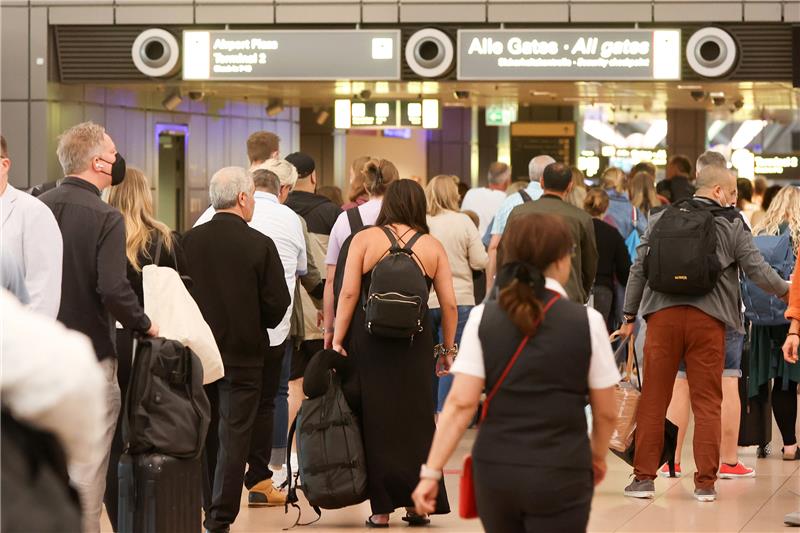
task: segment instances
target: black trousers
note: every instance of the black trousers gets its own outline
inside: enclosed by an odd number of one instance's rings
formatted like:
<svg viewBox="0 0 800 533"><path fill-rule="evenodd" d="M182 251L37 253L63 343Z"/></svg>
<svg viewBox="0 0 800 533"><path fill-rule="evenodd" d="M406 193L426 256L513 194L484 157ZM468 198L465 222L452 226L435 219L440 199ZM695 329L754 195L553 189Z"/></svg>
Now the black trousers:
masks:
<svg viewBox="0 0 800 533"><path fill-rule="evenodd" d="M131 373L133 350L133 336L131 330L116 329L116 344L118 359L118 369L117 376L122 398L122 405L111 447L106 477L106 487L104 497L104 501L109 519L111 523L113 531L118 531L118 495L119 491L118 476L118 468L119 460L123 450L122 429L122 419L125 413L124 405Z"/></svg>
<svg viewBox="0 0 800 533"><path fill-rule="evenodd" d="M217 431L210 430L206 450L206 474L211 478L206 489L206 515L204 527L210 530L222 529L233 523L238 515L245 472L245 465L247 461L255 426L259 424L258 433L263 431L271 437L266 443L268 457L271 450L272 420L272 409L264 409L264 413L259 413L263 395L274 398L277 389L282 360L270 351L266 354L263 368L225 366L225 377L207 387L212 405L212 423ZM271 477L271 473L267 467L258 482Z"/></svg>
<svg viewBox="0 0 800 533"><path fill-rule="evenodd" d="M273 442L273 434L275 399L279 387L283 360L286 353L286 343L292 341L288 340L280 345L269 348L267 359L270 363L265 362L265 367L270 366L269 371L264 373L264 384L257 408L254 428L251 434L249 450L247 457L248 468L245 478L245 486L249 489L264 480L272 478L272 472L269 468Z"/></svg>
<svg viewBox="0 0 800 533"><path fill-rule="evenodd" d="M586 531L593 493L593 475L591 470L564 469L503 464L473 461L477 509L483 526L488 533L574 533Z"/></svg>

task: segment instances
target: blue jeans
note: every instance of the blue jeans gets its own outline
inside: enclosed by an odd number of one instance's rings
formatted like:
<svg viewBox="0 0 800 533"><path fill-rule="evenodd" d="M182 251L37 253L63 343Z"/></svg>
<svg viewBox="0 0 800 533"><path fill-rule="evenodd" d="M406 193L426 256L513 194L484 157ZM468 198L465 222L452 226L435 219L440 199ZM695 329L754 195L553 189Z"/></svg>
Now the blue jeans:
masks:
<svg viewBox="0 0 800 533"><path fill-rule="evenodd" d="M453 376L450 374L437 378L434 367L434 401L436 408L436 414L442 411L447 396L452 385ZM465 325L473 306L457 306L458 319L455 338L455 342L460 344L463 331ZM435 344L442 342L442 333L441 328L442 318L441 309L430 309L430 314L433 324L433 335Z"/></svg>
<svg viewBox="0 0 800 533"><path fill-rule="evenodd" d="M722 376L740 378L742 377L741 365L744 343L744 335L738 332L736 329L726 326L725 335L725 359L724 368ZM685 362L681 360L677 377L682 379L686 379L686 369Z"/></svg>
<svg viewBox="0 0 800 533"><path fill-rule="evenodd" d="M289 424L288 403L288 385L290 374L293 349L293 340L290 336L285 342L285 351L282 362L279 386L274 401L275 406L274 411L273 442L270 460L270 465L280 465L285 464L288 441L288 428Z"/></svg>

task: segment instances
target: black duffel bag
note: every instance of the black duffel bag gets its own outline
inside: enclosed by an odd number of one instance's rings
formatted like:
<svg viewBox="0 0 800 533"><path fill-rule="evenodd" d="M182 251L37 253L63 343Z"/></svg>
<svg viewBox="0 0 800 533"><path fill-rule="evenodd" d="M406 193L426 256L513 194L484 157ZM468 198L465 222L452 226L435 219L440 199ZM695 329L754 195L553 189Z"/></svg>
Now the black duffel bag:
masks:
<svg viewBox="0 0 800 533"><path fill-rule="evenodd" d="M203 388L203 370L199 358L187 347L177 341L160 338L142 338L136 343L129 387L125 400L122 433L125 452L131 455L157 453L185 459L195 459L201 456L210 422L210 405Z"/></svg>

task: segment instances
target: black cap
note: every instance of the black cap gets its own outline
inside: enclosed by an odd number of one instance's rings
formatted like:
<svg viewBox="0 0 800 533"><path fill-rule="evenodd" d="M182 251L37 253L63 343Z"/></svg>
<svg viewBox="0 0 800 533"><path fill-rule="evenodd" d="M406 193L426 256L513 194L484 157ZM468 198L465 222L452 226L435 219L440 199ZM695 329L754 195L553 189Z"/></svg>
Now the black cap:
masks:
<svg viewBox="0 0 800 533"><path fill-rule="evenodd" d="M308 178L315 169L315 162L309 155L299 152L295 152L285 157L286 161L292 164L297 169L298 175L298 179Z"/></svg>

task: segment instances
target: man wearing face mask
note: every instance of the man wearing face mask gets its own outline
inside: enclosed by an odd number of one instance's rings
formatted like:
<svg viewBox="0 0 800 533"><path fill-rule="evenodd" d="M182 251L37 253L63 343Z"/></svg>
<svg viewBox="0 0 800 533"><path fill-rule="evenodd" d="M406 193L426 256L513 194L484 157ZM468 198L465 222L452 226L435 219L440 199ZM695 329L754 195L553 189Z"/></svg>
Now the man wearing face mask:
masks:
<svg viewBox="0 0 800 533"><path fill-rule="evenodd" d="M755 477L755 469L744 465L738 458L738 441L741 417L741 406L739 394L739 380L742 376L742 356L745 335L732 325L725 325L725 341L724 364L722 376L722 390L720 460L719 477L730 479ZM679 429L675 461L677 478L681 476L681 462L684 439L689 422L690 400L690 391L686 371L685 363L681 361L673 389L672 397L667 413L667 418L677 425ZM697 196L695 201L704 202L714 216L722 217L733 223L740 221L747 232L751 231L749 222L735 206L737 202L737 188L731 189L721 187L716 193L716 202ZM696 167L698 174L706 168L711 167L727 170L727 161L721 153L706 150L697 160ZM658 474L666 478L670 475L669 468L665 463Z"/></svg>
<svg viewBox="0 0 800 533"><path fill-rule="evenodd" d="M121 404L120 393L116 377L117 365L115 346L115 321L132 330L152 336L158 335L158 327L148 319L126 276L125 230L122 214L101 200L102 190L121 182L125 174L125 161L117 152L113 141L101 126L87 121L69 129L60 136L57 154L65 176L60 186L38 197L53 212L63 237L63 262L60 306L57 319L67 327L84 333L90 338L108 384L103 454L87 462L70 465L70 477L80 492L84 514L84 532L98 532L110 449Z"/></svg>
<svg viewBox="0 0 800 533"><path fill-rule="evenodd" d="M741 314L739 268L765 292L786 298L790 287L765 261L738 215L723 216L717 212L735 203L736 179L726 167L710 166L699 171L697 181L698 189L691 206L679 205L680 211L663 211L654 215L640 247L627 284L622 333L627 336L632 333L637 313L641 312L647 321L647 335L644 348L644 366L647 370L637 414L636 450L634 462L635 479L625 490L626 497L653 498L655 493L654 481L661 461L665 415L680 362L685 362L693 412L695 416L694 455L697 467L694 496L698 501L707 502L716 500L715 483L720 462L722 379L725 360L726 326L744 334ZM659 255L660 245L659 223L668 212L673 221L703 210L710 210L716 239L714 256L719 268L717 281L700 290L682 293L674 288L674 280L686 279L694 275L687 270L686 275L662 279L648 274L670 272L661 268L671 260ZM699 269L704 257L696 256L693 264ZM693 245L689 243L674 243L672 248Z"/></svg>

